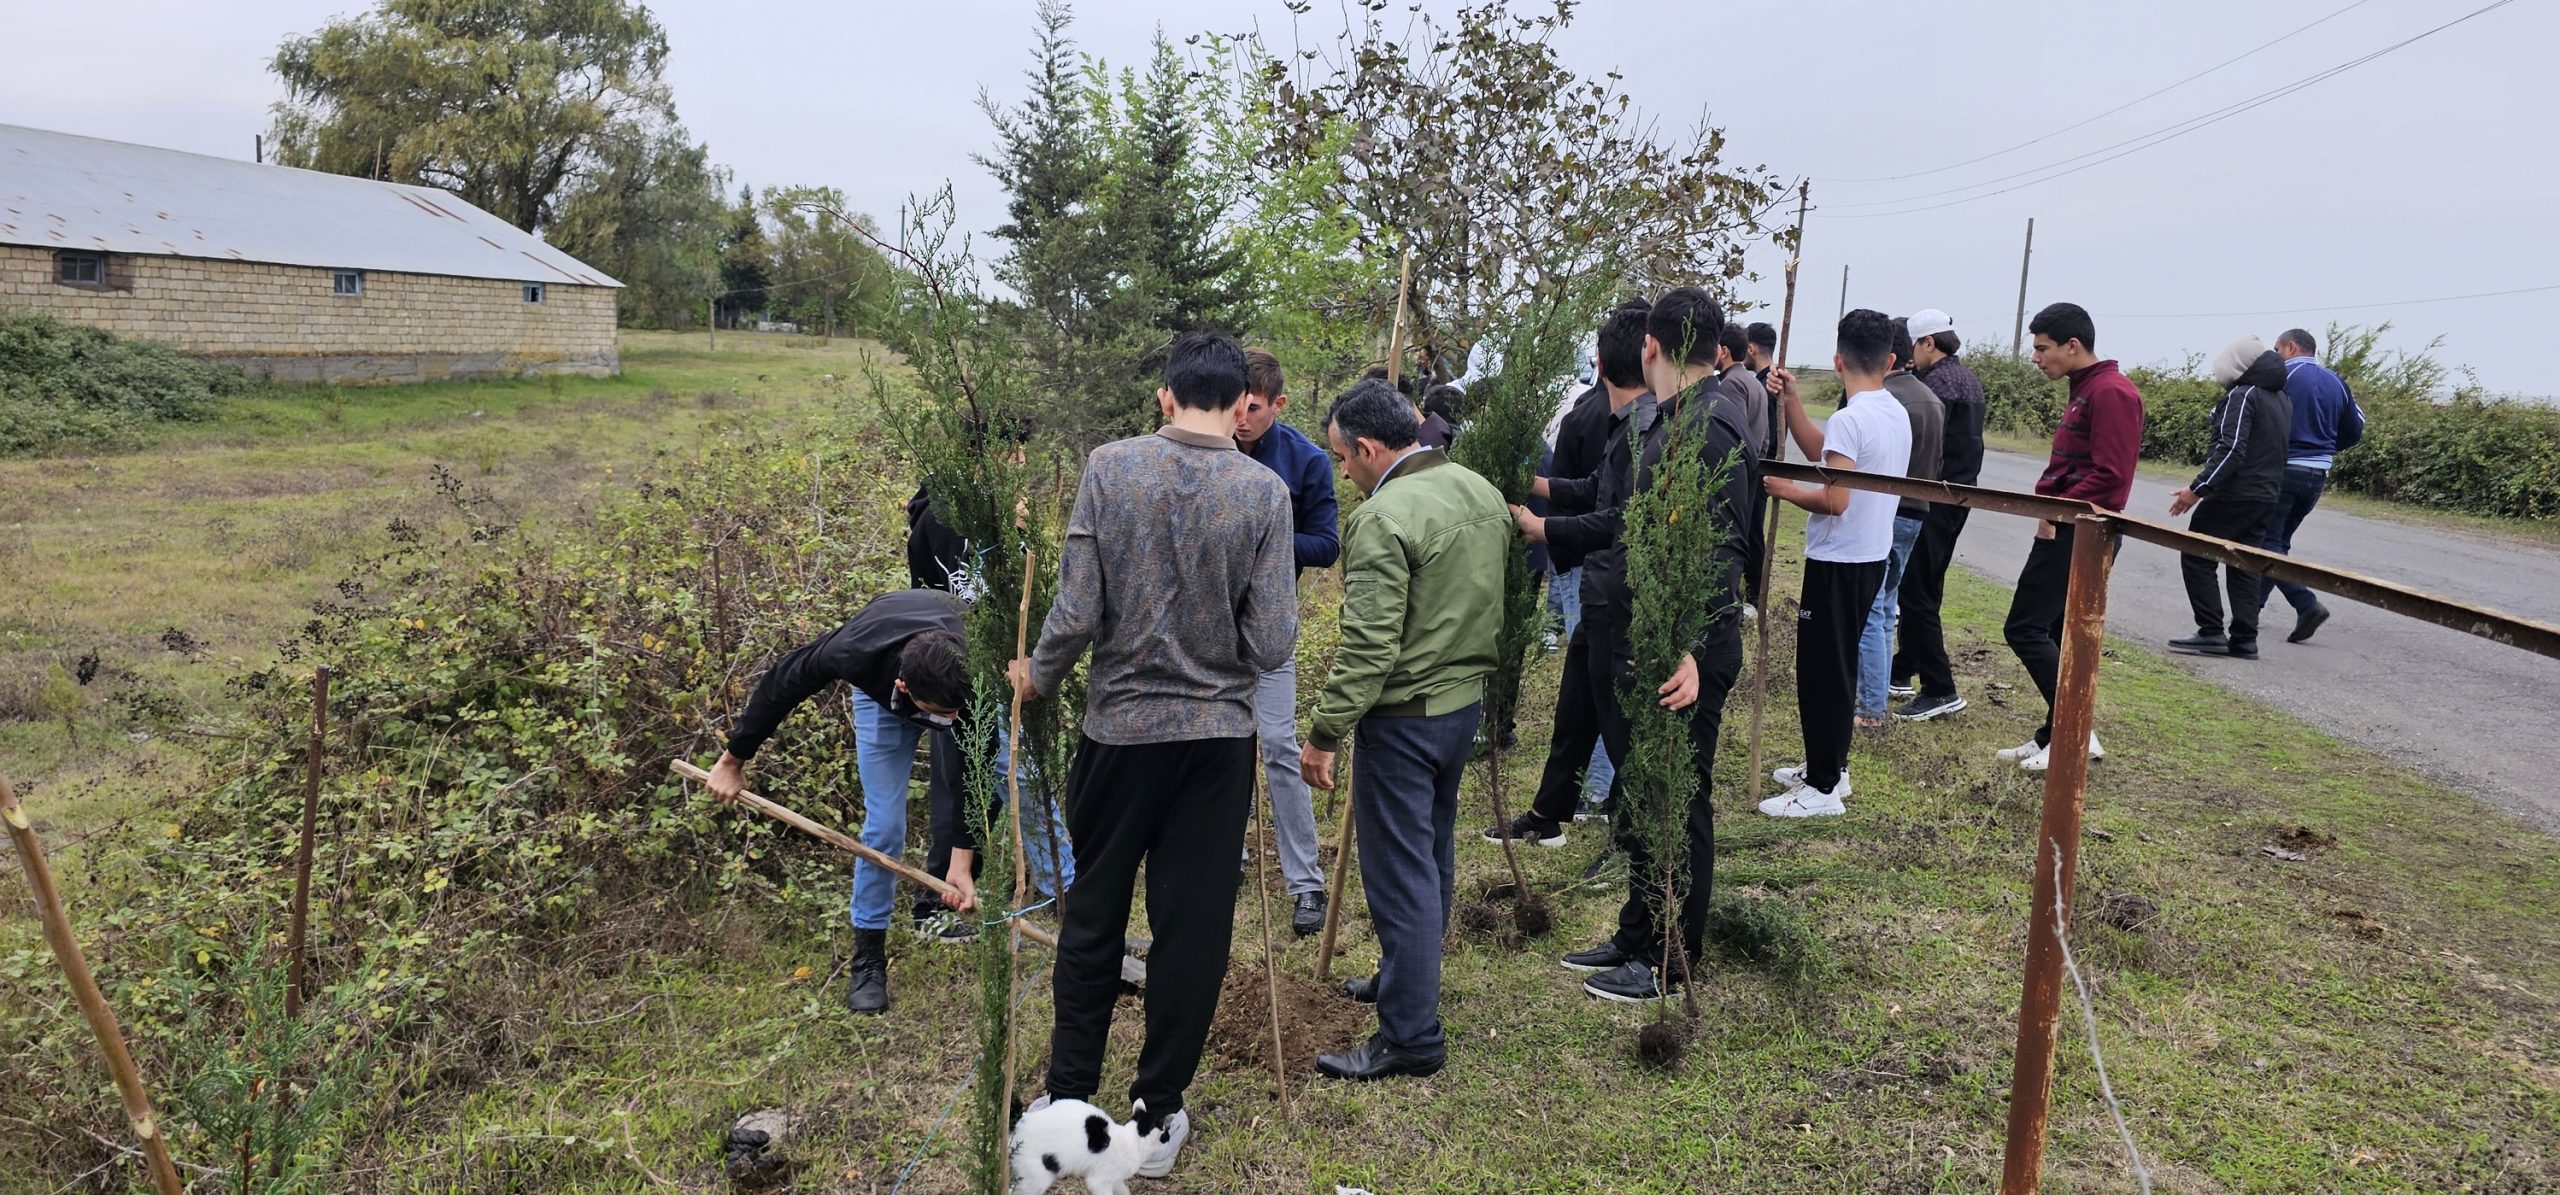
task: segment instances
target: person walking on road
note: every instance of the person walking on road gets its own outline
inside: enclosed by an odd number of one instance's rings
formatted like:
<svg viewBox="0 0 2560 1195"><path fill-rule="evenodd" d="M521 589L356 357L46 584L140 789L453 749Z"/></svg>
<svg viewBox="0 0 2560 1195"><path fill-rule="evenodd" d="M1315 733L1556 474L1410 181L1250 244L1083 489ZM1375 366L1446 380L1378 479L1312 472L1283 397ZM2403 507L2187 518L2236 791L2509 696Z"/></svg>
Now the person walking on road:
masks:
<svg viewBox="0 0 2560 1195"><path fill-rule="evenodd" d="M1890 671L1895 682L1911 681L1907 702L1893 712L1902 720L1924 721L1962 711L1966 705L1958 690L1945 644L1941 612L1946 574L1970 509L1958 503L1932 502L1904 568L1899 603L1899 648ZM1957 355L1962 345L1950 317L1943 311L1928 308L1909 317L1916 373L1944 405L1940 480L1970 486L1978 483L1984 451L1983 432L1987 407L1981 382Z"/></svg>
<svg viewBox="0 0 2560 1195"><path fill-rule="evenodd" d="M2030 323L2036 365L2049 379L2069 378L2069 399L2054 436L2048 463L2035 486L2036 494L2082 500L2119 512L2129 500L2145 422L2142 396L2113 360L2096 357L2094 321L2079 304L2055 303L2040 310ZM2017 747L1999 750L1997 757L2032 773L2046 770L2052 731L2052 711L2059 680L2062 621L2068 597L2070 555L2075 533L2073 526L2040 520L2003 629L2005 638L2045 700L2046 716L2033 738ZM2090 758L2104 758L2104 749L2093 732Z"/></svg>
<svg viewBox="0 0 2560 1195"><path fill-rule="evenodd" d="M1247 391L1235 408L1235 438L1242 452L1277 473L1289 488L1294 523L1293 554L1297 570L1331 567L1340 551L1332 467L1323 449L1279 417L1287 405L1284 373L1276 356L1263 348L1246 348ZM1301 938L1320 931L1326 912L1325 878L1318 863L1318 842L1311 795L1299 767L1300 746L1296 733L1298 688L1295 650L1285 662L1259 676L1254 699L1278 859L1292 904L1291 929Z"/></svg>
<svg viewBox="0 0 2560 1195"><path fill-rule="evenodd" d="M2362 441L2366 419L2348 384L2316 359L2317 343L2312 334L2297 327L2279 335L2274 351L2282 358L2286 376L2284 391L2293 414L2280 492L2261 546L2270 551L2289 556L2294 534L2321 499L2334 458ZM2296 625L2286 638L2288 643L2304 643L2330 618L2330 612L2313 591L2294 582L2276 581L2271 587L2282 592L2296 612ZM2261 588L2259 601L2263 605L2267 588Z"/></svg>
<svg viewBox="0 0 2560 1195"><path fill-rule="evenodd" d="M2223 349L2213 364L2214 378L2227 388L2211 414L2212 444L2196 478L2172 496L2171 515L2195 511L2191 531L2254 546L2263 540L2282 487L2292 410L2282 391L2287 379L2280 357L2251 335ZM2195 636L2170 641L2172 651L2256 660L2262 576L2242 569L2227 567L2230 610L2227 627L2215 582L2216 562L2208 557L2182 553L2180 568L2198 629Z"/></svg>
<svg viewBox="0 0 2560 1195"><path fill-rule="evenodd" d="M1363 381L1338 398L1327 415L1327 436L1346 473L1367 495L1346 522L1340 642L1309 727L1301 768L1311 784L1331 789L1338 753L1347 741L1355 746L1352 804L1363 884L1381 953L1376 977L1345 981L1345 994L1377 1004L1379 1028L1359 1047L1317 1058L1320 1074L1357 1081L1436 1074L1446 1062L1447 1039L1439 1014L1442 951L1455 891L1454 837L1460 784L1481 719L1486 679L1496 670L1506 567L1518 541L1499 490L1440 451L1422 447L1410 406L1383 382Z"/></svg>

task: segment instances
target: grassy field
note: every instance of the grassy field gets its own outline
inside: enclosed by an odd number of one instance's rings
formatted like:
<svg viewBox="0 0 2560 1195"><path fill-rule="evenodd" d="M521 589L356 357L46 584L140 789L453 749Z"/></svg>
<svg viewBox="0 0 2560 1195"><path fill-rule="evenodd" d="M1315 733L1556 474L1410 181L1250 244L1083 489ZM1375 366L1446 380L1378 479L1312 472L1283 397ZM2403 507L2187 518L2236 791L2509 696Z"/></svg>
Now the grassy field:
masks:
<svg viewBox="0 0 2560 1195"><path fill-rule="evenodd" d="M1640 1070L1632 1036L1647 1014L1587 999L1551 956L1598 940L1614 922L1617 895L1576 883L1598 846L1597 825L1523 859L1560 912L1558 932L1519 950L1459 935L1446 972L1450 1068L1434 1079L1358 1087L1317 1080L1299 1059L1285 1113L1249 1036L1221 1037L1191 1098L1199 1134L1166 1192L1426 1192L1985 1190L1997 1174L2039 785L1989 758L2033 729L2036 697L1997 638L2005 591L1959 573L1947 607L1968 713L1858 742L1851 815L1807 824L1761 819L1745 766L1748 688L1728 708L1718 779L1718 891L1801 919L1813 954L1799 970L1714 958L1701 975L1699 1036L1676 1075ZM2550 1189L2560 1177L2560 846L2403 770L2188 676L2138 648L2110 643L2100 723L2111 754L2093 773L2074 942L2090 977L2110 1077L2162 1191ZM459 518L426 478L435 464L492 493L537 535L572 535L607 478L725 421L784 422L827 398L862 350L723 338L720 355L632 336L623 380L349 393L346 411L269 398L139 455L7 462L9 563L22 588L0 612L7 669L68 668L90 646L146 686L216 703L233 658L255 661L394 519ZM514 959L481 985L508 998L482 1015L476 1060L393 1055L381 1080L419 1095L357 1127L324 1190L619 1191L723 1189L717 1142L740 1112L782 1106L800 1118L788 1153L805 1192L960 1191L955 1125L941 1120L970 1064L967 954L894 937L892 1015L858 1020L841 1009L842 906L805 895L786 908L730 903L654 929L644 949ZM0 723L0 758L34 783L51 840L152 808L222 766L222 744L131 740L26 717ZM2131 1186L2074 1013L2064 1024L2048 1174L2054 1191L2117 1191ZM1529 682L1513 791L1533 778L1557 663L1541 657ZM1766 734L1773 763L1796 757L1783 600ZM1472 837L1491 818L1472 780L1459 855L1470 886L1502 872L1500 851ZM1312 689L1331 634L1331 583L1310 579L1301 672ZM1137 1045L1137 1004L1124 1001L1103 1091L1124 1090ZM1339 974L1363 974L1376 957L1355 893ZM1259 923L1248 889L1236 923L1239 970L1260 962ZM33 939L22 896L0 902L0 947ZM53 1191L70 1174L0 1172L0 1190ZM1313 944L1281 943L1284 976L1312 970ZM169 628L209 647L190 654L163 645ZM1029 1020L1046 1023L1046 988L1035 984Z"/></svg>

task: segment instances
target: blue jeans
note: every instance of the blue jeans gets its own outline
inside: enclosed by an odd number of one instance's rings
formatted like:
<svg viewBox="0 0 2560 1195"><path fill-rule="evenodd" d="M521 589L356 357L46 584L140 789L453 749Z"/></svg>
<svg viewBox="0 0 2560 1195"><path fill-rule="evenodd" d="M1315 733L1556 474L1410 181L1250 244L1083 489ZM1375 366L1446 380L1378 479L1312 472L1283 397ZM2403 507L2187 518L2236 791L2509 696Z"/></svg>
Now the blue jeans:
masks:
<svg viewBox="0 0 2560 1195"><path fill-rule="evenodd" d="M1549 587L1549 605L1558 611L1563 619L1563 635L1569 641L1580 624L1582 609L1580 595L1581 567L1577 566L1554 577ZM1606 805L1616 772L1603 744L1595 743L1584 773L1583 804L1595 806Z"/></svg>
<svg viewBox="0 0 2560 1195"><path fill-rule="evenodd" d="M1363 887L1381 954L1377 983L1379 1036L1390 1045L1422 1054L1445 1051L1445 1036L1439 1014L1443 946L1454 896L1454 837L1460 783L1482 713L1481 703L1443 715L1424 717L1363 717L1353 736L1352 798Z"/></svg>
<svg viewBox="0 0 2560 1195"><path fill-rule="evenodd" d="M2293 535L2316 506L2325 491L2326 471L2302 466L2289 465L2284 471L2274 513L2265 532L2262 545L2265 549L2283 555L2289 555ZM2320 604L2314 591L2294 582L2276 581L2270 586L2262 587L2259 600L2263 607L2267 588L2279 590L2298 613L2308 613Z"/></svg>
<svg viewBox="0 0 2560 1195"><path fill-rule="evenodd" d="M1899 593L1902 577L1924 520L1917 516L1897 514L1884 579L1874 599L1859 644L1857 707L1860 716L1881 717L1887 712L1894 632L1899 610Z"/></svg>
<svg viewBox="0 0 2560 1195"><path fill-rule="evenodd" d="M916 750L926 727L888 711L857 689L852 692L852 722L856 737L856 763L866 806L859 839L867 846L893 858L902 856L906 845L909 793ZM891 872L864 859L856 859L850 908L852 921L857 929L887 929L893 909L896 879ZM1048 872L1049 846L1037 825L1025 827L1033 881L1044 896L1054 896L1060 886ZM1051 807L1047 833L1054 835L1065 885L1073 884L1074 871L1062 824ZM1008 773L1004 731L998 730L998 784L1002 786ZM991 894L987 899L1001 903L1010 894ZM967 816L965 789L962 785L963 816Z"/></svg>

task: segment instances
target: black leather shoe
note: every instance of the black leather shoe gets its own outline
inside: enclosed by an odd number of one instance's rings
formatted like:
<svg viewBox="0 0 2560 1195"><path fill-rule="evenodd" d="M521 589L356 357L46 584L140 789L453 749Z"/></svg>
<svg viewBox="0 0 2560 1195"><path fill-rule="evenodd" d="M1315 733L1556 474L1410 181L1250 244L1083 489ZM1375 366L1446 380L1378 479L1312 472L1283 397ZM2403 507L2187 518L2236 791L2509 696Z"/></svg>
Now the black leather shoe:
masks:
<svg viewBox="0 0 2560 1195"><path fill-rule="evenodd" d="M2170 640L2167 645L2172 651L2184 654L2225 654L2230 642L2223 631L2209 632L2200 632L2194 636Z"/></svg>
<svg viewBox="0 0 2560 1195"><path fill-rule="evenodd" d="M2293 630L2287 637L2288 643L2301 643L2310 639L2313 635L2330 617L2330 611L2325 606L2316 604L2310 611L2300 614Z"/></svg>
<svg viewBox="0 0 2560 1195"><path fill-rule="evenodd" d="M1635 957L1621 950L1612 939L1591 948L1565 955L1559 962L1568 969L1587 973L1608 971L1621 966Z"/></svg>
<svg viewBox="0 0 2560 1195"><path fill-rule="evenodd" d="M1341 989L1345 995L1359 1003L1373 1005L1377 1003L1377 981L1375 976L1348 978L1341 984Z"/></svg>
<svg viewBox="0 0 2560 1195"><path fill-rule="evenodd" d="M1320 890L1300 894L1296 899L1290 927L1296 937L1303 938L1319 933L1323 926L1327 909L1327 895Z"/></svg>
<svg viewBox="0 0 2560 1195"><path fill-rule="evenodd" d="M1329 1077L1354 1081L1368 1081L1400 1076L1427 1077L1440 1071L1445 1066L1445 1053L1421 1054L1408 1052L1386 1044L1375 1035L1348 1053L1320 1055L1317 1061L1318 1072Z"/></svg>
<svg viewBox="0 0 2560 1195"><path fill-rule="evenodd" d="M855 1014L874 1015L884 1013L890 1005L884 942L885 931L856 929L856 950L849 966L849 980L846 1001L848 1009Z"/></svg>

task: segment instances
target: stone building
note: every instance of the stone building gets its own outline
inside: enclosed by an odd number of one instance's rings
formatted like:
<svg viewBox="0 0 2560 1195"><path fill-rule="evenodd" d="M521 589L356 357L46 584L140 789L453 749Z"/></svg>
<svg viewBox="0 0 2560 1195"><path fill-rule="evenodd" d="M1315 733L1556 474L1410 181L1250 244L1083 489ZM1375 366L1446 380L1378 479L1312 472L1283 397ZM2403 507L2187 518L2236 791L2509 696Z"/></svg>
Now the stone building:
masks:
<svg viewBox="0 0 2560 1195"><path fill-rule="evenodd" d="M481 209L440 190L219 158L0 124L0 307L29 308L236 364L254 375L299 382L390 382L618 372L615 280Z"/></svg>

